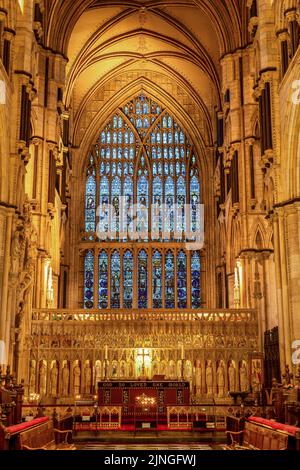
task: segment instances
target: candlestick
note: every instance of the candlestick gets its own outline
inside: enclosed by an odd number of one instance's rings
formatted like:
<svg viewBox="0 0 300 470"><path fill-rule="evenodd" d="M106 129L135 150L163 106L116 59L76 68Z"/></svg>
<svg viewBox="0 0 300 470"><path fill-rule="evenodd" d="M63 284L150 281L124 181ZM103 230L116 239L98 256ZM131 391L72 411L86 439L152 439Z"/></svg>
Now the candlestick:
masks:
<svg viewBox="0 0 300 470"><path fill-rule="evenodd" d="M105 360L109 359L108 358L108 347L109 346L105 345Z"/></svg>
<svg viewBox="0 0 300 470"><path fill-rule="evenodd" d="M184 360L184 346L182 343L181 348L181 359Z"/></svg>

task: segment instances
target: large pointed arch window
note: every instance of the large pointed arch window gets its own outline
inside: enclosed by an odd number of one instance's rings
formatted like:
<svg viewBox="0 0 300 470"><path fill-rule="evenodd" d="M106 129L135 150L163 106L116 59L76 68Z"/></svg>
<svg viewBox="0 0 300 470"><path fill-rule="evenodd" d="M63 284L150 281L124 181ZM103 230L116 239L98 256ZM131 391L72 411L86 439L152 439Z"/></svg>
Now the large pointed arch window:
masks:
<svg viewBox="0 0 300 470"><path fill-rule="evenodd" d="M194 240L201 226L199 206L201 198L200 166L193 146L182 126L163 106L142 92L133 98L115 112L99 132L97 140L90 151L84 175L85 194L84 241L93 246L98 271L96 287L89 266L91 259L85 263L84 282L84 307L95 306L100 309L137 308L171 309L175 308L200 307L200 257L187 249L185 243ZM91 299L86 298L91 294L86 286L92 284L94 291ZM187 284L188 268L190 272L192 286ZM159 246L148 246L151 241L159 242Z"/></svg>

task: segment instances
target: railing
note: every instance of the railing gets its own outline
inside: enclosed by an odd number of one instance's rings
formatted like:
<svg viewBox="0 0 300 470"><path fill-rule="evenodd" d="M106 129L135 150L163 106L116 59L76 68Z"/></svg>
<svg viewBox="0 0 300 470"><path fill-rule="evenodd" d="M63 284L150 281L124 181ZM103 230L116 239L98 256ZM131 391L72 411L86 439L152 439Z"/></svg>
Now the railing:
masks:
<svg viewBox="0 0 300 470"><path fill-rule="evenodd" d="M206 309L200 310L192 310L186 309L169 311L164 309L155 311L153 309L141 310L136 309L130 310L123 309L117 310L79 310L57 309L35 309L32 313L32 320L35 322L83 322L90 323L95 322L136 321L140 321L193 322L221 322L225 323L234 322L250 322L257 323L258 319L257 311L253 309L231 309L223 310L219 309L211 310Z"/></svg>

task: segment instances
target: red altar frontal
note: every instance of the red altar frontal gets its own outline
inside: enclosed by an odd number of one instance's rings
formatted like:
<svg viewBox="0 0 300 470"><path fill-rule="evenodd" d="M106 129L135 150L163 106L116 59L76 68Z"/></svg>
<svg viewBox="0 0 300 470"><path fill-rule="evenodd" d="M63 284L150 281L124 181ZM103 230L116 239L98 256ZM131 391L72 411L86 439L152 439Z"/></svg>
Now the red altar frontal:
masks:
<svg viewBox="0 0 300 470"><path fill-rule="evenodd" d="M179 405L186 406L190 405L190 386L189 382L177 381L140 381L106 381L98 382L98 390L99 406L117 406L122 407L122 414L129 414L134 413L137 407L141 407L141 397L149 401L150 407L155 408L158 413L164 415L167 413L167 407Z"/></svg>

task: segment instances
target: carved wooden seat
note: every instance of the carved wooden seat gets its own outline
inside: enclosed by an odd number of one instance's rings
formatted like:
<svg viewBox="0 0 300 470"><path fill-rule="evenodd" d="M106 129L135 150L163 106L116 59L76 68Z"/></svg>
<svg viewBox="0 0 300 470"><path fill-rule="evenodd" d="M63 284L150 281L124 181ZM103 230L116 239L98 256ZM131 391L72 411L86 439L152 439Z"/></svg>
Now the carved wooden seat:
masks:
<svg viewBox="0 0 300 470"><path fill-rule="evenodd" d="M54 429L53 425L53 421L50 421L49 418L39 418L30 423L24 423L4 429L6 443L7 441L6 449L17 450L75 450L75 445L68 442L68 436L73 433L71 429L65 430ZM58 439L55 439L56 435L64 436L61 443L57 444Z"/></svg>
<svg viewBox="0 0 300 470"><path fill-rule="evenodd" d="M261 426L257 424L253 423L246 422L244 430L237 432L230 431L226 431L231 439L231 444L227 446L224 446L224 449L229 450L286 450L288 446L288 434ZM240 438L242 435L242 442L240 445Z"/></svg>
<svg viewBox="0 0 300 470"><path fill-rule="evenodd" d="M34 428L21 433L20 436L20 444L21 450L75 450L74 444L68 443L68 435L72 434L72 430L63 430L63 431L53 428L53 421L48 421L48 422ZM56 444L55 434L59 434L65 436L65 439L60 444Z"/></svg>

